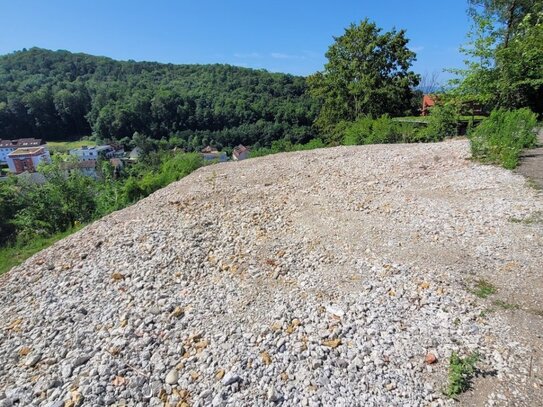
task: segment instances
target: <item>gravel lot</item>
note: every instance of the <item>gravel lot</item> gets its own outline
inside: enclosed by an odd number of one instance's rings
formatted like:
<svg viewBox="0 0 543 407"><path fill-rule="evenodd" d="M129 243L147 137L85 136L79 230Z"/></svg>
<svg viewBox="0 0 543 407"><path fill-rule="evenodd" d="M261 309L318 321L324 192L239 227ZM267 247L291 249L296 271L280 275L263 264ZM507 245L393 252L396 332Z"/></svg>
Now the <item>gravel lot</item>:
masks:
<svg viewBox="0 0 543 407"><path fill-rule="evenodd" d="M466 140L432 144L342 147L278 155L205 167L129 208L110 215L40 253L0 278L0 406L39 406L256 406L260 405L311 406L433 406L457 404L443 395L450 353L480 352L479 373L473 389L459 399L464 405L543 405L542 319L543 228L538 217L543 213L542 193L527 186L523 177L502 169L471 163ZM484 300L472 294L476 281L483 278L498 288L496 293Z"/></svg>

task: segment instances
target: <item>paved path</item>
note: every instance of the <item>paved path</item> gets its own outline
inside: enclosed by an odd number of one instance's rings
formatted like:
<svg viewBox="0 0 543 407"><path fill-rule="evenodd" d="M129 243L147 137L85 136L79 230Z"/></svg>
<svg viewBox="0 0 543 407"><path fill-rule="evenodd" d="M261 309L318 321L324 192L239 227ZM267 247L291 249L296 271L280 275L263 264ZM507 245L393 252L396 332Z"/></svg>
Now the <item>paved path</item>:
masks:
<svg viewBox="0 0 543 407"><path fill-rule="evenodd" d="M543 128L540 128L538 135L538 145L536 148L524 151L521 157L521 162L517 170L517 172L523 175L533 182L533 185L543 189Z"/></svg>

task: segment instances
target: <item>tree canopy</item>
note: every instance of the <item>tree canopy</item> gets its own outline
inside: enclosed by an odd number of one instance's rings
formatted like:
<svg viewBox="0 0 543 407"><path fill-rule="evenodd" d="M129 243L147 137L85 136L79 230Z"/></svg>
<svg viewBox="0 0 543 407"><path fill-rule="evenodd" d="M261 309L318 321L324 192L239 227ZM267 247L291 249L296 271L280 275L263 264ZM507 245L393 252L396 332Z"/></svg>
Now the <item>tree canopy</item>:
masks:
<svg viewBox="0 0 543 407"><path fill-rule="evenodd" d="M412 89L419 83L419 77L410 68L416 54L407 47L408 42L404 30L384 32L373 23L366 19L357 25L351 24L342 36L334 38L335 42L329 48L326 54L328 60L323 71L309 77L308 81L311 94L323 105L317 120L318 126L322 129L330 128L342 121L354 121L365 115L376 117L387 113L394 116L403 114L411 108Z"/></svg>
<svg viewBox="0 0 543 407"><path fill-rule="evenodd" d="M131 138L135 132L154 139L168 138L175 134L183 147L196 147L213 142L224 145L255 144L269 145L271 141L288 136L294 143L312 138L311 129L318 107L306 92L306 83L303 77L223 65L180 65L115 60L83 54L33 48L0 56L0 138L39 137L51 140L93 134L104 140Z"/></svg>
<svg viewBox="0 0 543 407"><path fill-rule="evenodd" d="M456 86L453 92L464 98L478 100L486 105L489 110L496 108L516 109L526 107L539 114L543 114L543 0L499 0L493 1L471 0L470 14L473 19L473 27L469 35L469 42L462 50L466 56L465 69L451 70L460 76L453 82Z"/></svg>

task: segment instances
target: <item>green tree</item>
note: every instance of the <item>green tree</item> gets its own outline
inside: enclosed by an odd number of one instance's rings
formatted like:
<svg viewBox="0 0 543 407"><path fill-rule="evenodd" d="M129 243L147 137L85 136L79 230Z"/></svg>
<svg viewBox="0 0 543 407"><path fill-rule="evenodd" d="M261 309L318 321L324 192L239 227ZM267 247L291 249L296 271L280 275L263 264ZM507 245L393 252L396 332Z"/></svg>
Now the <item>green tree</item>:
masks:
<svg viewBox="0 0 543 407"><path fill-rule="evenodd" d="M470 7L469 11L472 16L481 16L497 22L495 26L494 32L502 38L504 47L507 48L512 38L519 28L521 24L529 14L533 16L539 12L543 11L543 2L540 0L469 0Z"/></svg>
<svg viewBox="0 0 543 407"><path fill-rule="evenodd" d="M366 19L357 25L351 24L342 36L334 38L335 42L329 48L326 54L328 60L323 71L309 77L308 82L311 94L322 103L322 107L316 123L320 128L328 131L343 120L354 121L366 115L377 117L383 114L398 115L402 114L408 109L412 90L419 83L419 76L409 70L412 63L415 59L415 54L407 46L408 42L404 30L385 32Z"/></svg>
<svg viewBox="0 0 543 407"><path fill-rule="evenodd" d="M497 80L496 86L498 91L498 105L511 108L529 107L533 112L543 113L543 13L540 13L537 24L531 25L528 17L521 23L517 34L510 42L508 47L499 49L496 54Z"/></svg>
<svg viewBox="0 0 543 407"><path fill-rule="evenodd" d="M464 69L450 70L459 77L451 82L455 87L452 93L462 99L475 100L483 103L489 110L500 107L510 109L528 107L539 114L543 114L543 24L542 1L471 1L472 8L470 13L473 19L473 26L468 36L470 42L460 50L467 56ZM473 12L474 4L479 6Z"/></svg>

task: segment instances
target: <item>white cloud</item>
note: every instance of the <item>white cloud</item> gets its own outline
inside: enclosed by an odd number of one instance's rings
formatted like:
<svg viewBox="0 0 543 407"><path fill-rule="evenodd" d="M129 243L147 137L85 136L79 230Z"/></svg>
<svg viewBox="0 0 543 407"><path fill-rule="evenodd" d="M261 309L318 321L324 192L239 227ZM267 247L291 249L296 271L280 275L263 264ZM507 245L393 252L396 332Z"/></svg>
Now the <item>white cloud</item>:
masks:
<svg viewBox="0 0 543 407"><path fill-rule="evenodd" d="M275 59L280 59L299 60L304 60L308 58L305 54L303 55L288 54L279 52L273 52L269 54L271 55L270 56Z"/></svg>
<svg viewBox="0 0 543 407"><path fill-rule="evenodd" d="M255 59L264 57L263 56L263 55L259 53L255 52L250 52L252 53L236 53L235 52L234 57L239 58L253 58Z"/></svg>

